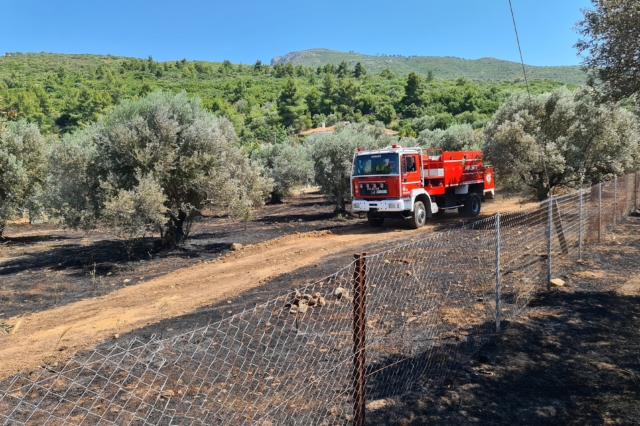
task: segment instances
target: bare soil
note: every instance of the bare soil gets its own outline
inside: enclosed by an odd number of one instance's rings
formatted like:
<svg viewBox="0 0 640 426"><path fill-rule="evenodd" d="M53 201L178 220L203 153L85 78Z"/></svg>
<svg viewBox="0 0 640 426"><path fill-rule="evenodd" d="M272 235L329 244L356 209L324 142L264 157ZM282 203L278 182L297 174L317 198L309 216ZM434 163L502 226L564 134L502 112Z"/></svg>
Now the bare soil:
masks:
<svg viewBox="0 0 640 426"><path fill-rule="evenodd" d="M284 288L297 287L328 274L351 261L350 253L398 244L434 231L458 226L466 221L455 214L448 214L445 218L433 221L419 231L411 230L405 221L388 221L383 228L370 228L365 219L353 217L341 218L332 213L333 206L315 192L280 205L267 206L259 211L256 219L246 225L225 217L207 217L195 225L196 231L184 248L164 251L153 239L138 242L133 248L130 259L124 243L104 233L83 233L62 230L50 225L17 224L9 228L0 250L0 274L2 278L0 320L15 328L13 334L0 335L0 379L20 370L65 359L77 351L93 347L102 340L125 334L168 319L187 315L235 297L248 290L272 282L270 295L274 296ZM222 315L231 315L264 299L252 294L239 297L240 303L226 304ZM489 201L484 207L483 216L495 211L524 208L516 199ZM232 242L244 244L242 251L230 252L229 248ZM176 327L161 326L159 333L169 332ZM192 326L192 321L177 321L185 326ZM211 314L205 323L219 317Z"/></svg>

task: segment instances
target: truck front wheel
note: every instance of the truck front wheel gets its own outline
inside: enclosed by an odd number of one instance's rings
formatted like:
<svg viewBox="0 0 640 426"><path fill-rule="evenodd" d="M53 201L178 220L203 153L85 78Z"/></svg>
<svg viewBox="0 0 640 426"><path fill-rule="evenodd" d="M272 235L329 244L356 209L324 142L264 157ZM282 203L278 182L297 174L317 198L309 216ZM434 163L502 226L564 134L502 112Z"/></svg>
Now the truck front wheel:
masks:
<svg viewBox="0 0 640 426"><path fill-rule="evenodd" d="M424 204L420 201L416 201L414 205L414 209L413 216L409 220L410 226L414 229L418 229L422 227L426 223L426 219L427 213Z"/></svg>

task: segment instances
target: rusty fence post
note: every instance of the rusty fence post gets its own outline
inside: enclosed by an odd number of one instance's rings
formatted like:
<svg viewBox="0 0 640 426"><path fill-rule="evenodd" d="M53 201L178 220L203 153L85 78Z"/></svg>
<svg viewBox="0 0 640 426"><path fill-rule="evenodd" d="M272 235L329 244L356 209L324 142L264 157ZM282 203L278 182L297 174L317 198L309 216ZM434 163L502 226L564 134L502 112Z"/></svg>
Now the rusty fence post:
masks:
<svg viewBox="0 0 640 426"><path fill-rule="evenodd" d="M354 292L353 307L354 312L353 321L353 377L354 399L354 426L364 426L365 422L365 325L366 303L366 266L365 259L366 253L354 254L355 262L354 279L353 288Z"/></svg>
<svg viewBox="0 0 640 426"><path fill-rule="evenodd" d="M495 293L496 315L496 331L500 331L501 309L501 305L500 270L500 213L495 213L495 219L494 223L495 231L495 270L496 286Z"/></svg>
<svg viewBox="0 0 640 426"><path fill-rule="evenodd" d="M553 205L553 196L554 195L550 194L548 200L548 207L547 234L547 255L548 259L547 270L547 290L551 290L552 268L552 241L553 219L552 207Z"/></svg>

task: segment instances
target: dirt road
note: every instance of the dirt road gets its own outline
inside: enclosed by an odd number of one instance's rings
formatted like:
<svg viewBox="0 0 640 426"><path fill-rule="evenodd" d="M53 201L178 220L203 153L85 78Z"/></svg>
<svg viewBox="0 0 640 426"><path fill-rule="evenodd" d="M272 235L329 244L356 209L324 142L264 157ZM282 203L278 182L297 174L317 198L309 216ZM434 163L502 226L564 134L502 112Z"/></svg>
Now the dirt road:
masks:
<svg viewBox="0 0 640 426"><path fill-rule="evenodd" d="M375 229L361 226L347 227L335 233L328 231L316 231L305 233L296 233L242 248L216 260L181 269L149 281L125 287L101 297L87 299L49 310L33 313L21 318L13 318L8 322L15 324L20 323L16 333L0 338L0 380L26 368L33 368L45 363L51 364L67 358L76 351L95 346L99 342L164 319L180 316L258 286L274 277L315 263L327 255L351 248L355 251L365 245L409 236L419 238L432 231L439 222L432 222L418 231L406 229ZM522 207L518 202L509 200L499 203L487 204L484 213L490 214L497 210L516 210Z"/></svg>

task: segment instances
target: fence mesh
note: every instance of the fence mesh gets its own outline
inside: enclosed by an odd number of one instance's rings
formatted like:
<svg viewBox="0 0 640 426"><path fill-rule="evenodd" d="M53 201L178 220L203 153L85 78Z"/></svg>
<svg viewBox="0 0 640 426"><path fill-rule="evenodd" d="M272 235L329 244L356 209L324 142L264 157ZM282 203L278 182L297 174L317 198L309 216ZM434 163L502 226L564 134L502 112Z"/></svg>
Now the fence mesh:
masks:
<svg viewBox="0 0 640 426"><path fill-rule="evenodd" d="M65 424L170 425L228 424L241 425L323 425L344 424L358 418L358 408L368 401L399 396L414 390L427 391L443 381L452 365L469 356L494 334L498 319L511 320L521 315L534 295L548 286L548 279L560 277L580 258L582 246L596 242L637 206L638 178L631 175L545 201L531 209L490 217L380 253L364 256L362 270L356 260L331 276L213 324L170 338L145 342L138 340L77 355L59 368L51 366L10 378L0 385L0 425L61 425ZM362 295L354 284L362 278Z"/></svg>

